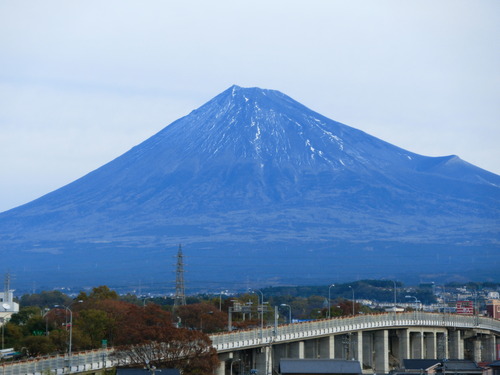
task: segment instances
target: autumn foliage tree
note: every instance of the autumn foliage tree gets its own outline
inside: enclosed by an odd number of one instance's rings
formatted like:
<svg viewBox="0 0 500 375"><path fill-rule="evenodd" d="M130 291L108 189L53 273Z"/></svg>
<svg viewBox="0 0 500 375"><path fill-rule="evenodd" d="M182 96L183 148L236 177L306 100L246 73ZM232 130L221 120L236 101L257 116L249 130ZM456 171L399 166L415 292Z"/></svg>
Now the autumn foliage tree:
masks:
<svg viewBox="0 0 500 375"><path fill-rule="evenodd" d="M120 334L116 340L122 344L117 347L115 357L124 363L132 363L142 367L146 362L155 367L168 367L181 369L185 375L206 374L213 374L218 365L217 352L211 346L210 339L203 332L181 328L177 328L172 324L171 313L161 310L158 305L151 304L144 307L131 306L125 320L126 324L121 326Z"/></svg>
<svg viewBox="0 0 500 375"><path fill-rule="evenodd" d="M228 321L227 314L220 311L211 304L207 303L197 303L189 305L179 306L176 311L177 316L180 318L180 323L182 327L191 329L200 330L207 333L219 332L225 329Z"/></svg>

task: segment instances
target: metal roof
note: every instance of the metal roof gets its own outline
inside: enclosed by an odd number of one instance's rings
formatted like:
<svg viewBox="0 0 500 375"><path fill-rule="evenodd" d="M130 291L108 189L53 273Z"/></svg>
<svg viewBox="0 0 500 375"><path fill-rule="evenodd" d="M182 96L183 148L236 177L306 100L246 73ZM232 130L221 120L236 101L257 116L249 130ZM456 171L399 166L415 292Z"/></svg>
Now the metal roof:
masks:
<svg viewBox="0 0 500 375"><path fill-rule="evenodd" d="M441 363L441 360L435 359L404 359L403 361L403 365L404 369L409 370L419 370L421 369L426 370L437 365Z"/></svg>
<svg viewBox="0 0 500 375"><path fill-rule="evenodd" d="M280 359L280 372L284 374L305 374L303 373L312 374L361 374L362 372L359 361L335 359Z"/></svg>
<svg viewBox="0 0 500 375"><path fill-rule="evenodd" d="M181 375L180 370L176 369L157 369L153 372L145 368L117 368L117 370L116 374L119 375L153 375L151 374L160 375Z"/></svg>

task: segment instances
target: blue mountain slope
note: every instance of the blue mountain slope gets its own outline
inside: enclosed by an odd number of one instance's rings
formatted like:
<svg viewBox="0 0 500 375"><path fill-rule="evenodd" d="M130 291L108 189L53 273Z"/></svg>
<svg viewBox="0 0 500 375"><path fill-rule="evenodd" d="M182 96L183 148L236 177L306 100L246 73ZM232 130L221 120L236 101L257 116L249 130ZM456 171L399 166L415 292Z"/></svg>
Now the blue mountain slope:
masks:
<svg viewBox="0 0 500 375"><path fill-rule="evenodd" d="M143 262L161 249L182 242L190 246L196 259L234 256L229 248L268 257L270 263L279 262L283 249L288 249L287 257L297 257L298 263L267 277L283 278L285 272L302 263L303 249L324 248L327 259L341 245L362 253L365 248L386 249L388 256L406 251L400 247L424 246L432 254L427 264L434 262L433 256L450 257L450 247L464 246L493 249L492 261L498 261L500 177L463 161L455 156L431 158L409 152L350 127L324 117L277 91L234 86L111 162L68 185L21 207L0 214L0 250L19 253L26 265L32 263L36 253L36 262L50 262L51 254L64 254L64 263L93 262L95 257L123 258L125 266L140 254ZM394 264L379 258L377 266L386 271L394 269ZM457 272L463 259L459 260L451 272ZM425 263L418 272L425 272ZM267 248L272 244L275 254Z"/></svg>

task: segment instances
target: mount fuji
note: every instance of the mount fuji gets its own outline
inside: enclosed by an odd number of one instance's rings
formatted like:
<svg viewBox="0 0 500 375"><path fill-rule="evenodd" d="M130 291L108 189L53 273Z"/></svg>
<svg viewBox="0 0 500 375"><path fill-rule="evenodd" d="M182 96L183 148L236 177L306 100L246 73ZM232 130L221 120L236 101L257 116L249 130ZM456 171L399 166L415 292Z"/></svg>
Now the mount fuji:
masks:
<svg viewBox="0 0 500 375"><path fill-rule="evenodd" d="M161 288L173 288L175 257L179 243L183 244L187 286L275 285L329 282L367 278L395 278L406 281L433 281L455 279L497 280L500 263L500 176L471 165L456 156L428 157L413 153L320 115L278 91L233 86L116 159L73 182L36 200L0 214L0 250L2 267L14 274L18 285L123 285L155 285Z"/></svg>

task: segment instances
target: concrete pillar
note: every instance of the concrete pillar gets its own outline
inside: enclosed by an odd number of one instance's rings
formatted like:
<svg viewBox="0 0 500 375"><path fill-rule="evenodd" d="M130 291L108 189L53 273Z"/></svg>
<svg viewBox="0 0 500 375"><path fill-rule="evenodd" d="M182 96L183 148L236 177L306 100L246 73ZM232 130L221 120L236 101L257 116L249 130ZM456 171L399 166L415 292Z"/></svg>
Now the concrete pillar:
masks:
<svg viewBox="0 0 500 375"><path fill-rule="evenodd" d="M423 359L424 357L424 347L423 336L422 332L410 332L410 351L411 359Z"/></svg>
<svg viewBox="0 0 500 375"><path fill-rule="evenodd" d="M368 332L363 332L363 347L362 354L363 352L363 357L360 361L363 369L363 365L368 367L373 368L373 363L374 363L373 359L375 347L374 349L374 333L370 331L366 331Z"/></svg>
<svg viewBox="0 0 500 375"><path fill-rule="evenodd" d="M363 332L361 331L357 331L353 336L354 341L352 343L354 358L359 361L362 362L363 356Z"/></svg>
<svg viewBox="0 0 500 375"><path fill-rule="evenodd" d="M436 335L436 339L437 347L436 352L437 354L435 358L443 359L444 358L450 358L448 354L448 337L447 332L438 332Z"/></svg>
<svg viewBox="0 0 500 375"><path fill-rule="evenodd" d="M228 363L228 362L232 362L234 359L234 352L228 352L224 353L218 354L219 363L219 367L216 370L216 375L225 375L225 370Z"/></svg>
<svg viewBox="0 0 500 375"><path fill-rule="evenodd" d="M486 362L494 361L497 359L496 356L496 338L494 335L490 334L484 339L482 354L483 358L482 360Z"/></svg>
<svg viewBox="0 0 500 375"><path fill-rule="evenodd" d="M449 347L449 358L456 359L464 359L464 341L460 330L450 330L449 333L450 342Z"/></svg>
<svg viewBox="0 0 500 375"><path fill-rule="evenodd" d="M318 345L318 341L315 339L309 339L304 342L304 358L313 359L318 358L319 354Z"/></svg>
<svg viewBox="0 0 500 375"><path fill-rule="evenodd" d="M379 331L375 331L374 335L375 353L375 361L373 369L376 373L389 373L389 355L388 334L388 330L381 330Z"/></svg>
<svg viewBox="0 0 500 375"><path fill-rule="evenodd" d="M274 353L273 361L276 368L276 364L279 364L280 359L284 358L288 358L290 357L289 352L289 346L290 344L285 343L283 344L279 344L273 345L273 355Z"/></svg>
<svg viewBox="0 0 500 375"><path fill-rule="evenodd" d="M331 335L333 336L323 337L319 340L319 351L321 358L330 359L336 358L335 357L335 336Z"/></svg>
<svg viewBox="0 0 500 375"><path fill-rule="evenodd" d="M299 342L295 342L291 343L289 348L290 358L303 359L305 358L304 343L304 341L297 341Z"/></svg>
<svg viewBox="0 0 500 375"><path fill-rule="evenodd" d="M480 337L476 337L473 341L473 360L476 362L481 362L481 356L482 358L481 351L481 339Z"/></svg>
<svg viewBox="0 0 500 375"><path fill-rule="evenodd" d="M225 375L225 371L226 363L225 361L220 361L219 364L218 368L216 370L215 374L218 375Z"/></svg>
<svg viewBox="0 0 500 375"><path fill-rule="evenodd" d="M270 347L266 346L267 347L263 347L254 349L255 357L255 361L256 369L262 374L270 374L272 369L272 360L271 351Z"/></svg>
<svg viewBox="0 0 500 375"><path fill-rule="evenodd" d="M337 359L345 359L345 349L344 347L345 335L335 335L334 338L334 358Z"/></svg>
<svg viewBox="0 0 500 375"><path fill-rule="evenodd" d="M327 337L321 338L319 340L319 346L320 358L328 359L332 359L335 358L334 345L335 341L334 340L334 336L332 335Z"/></svg>
<svg viewBox="0 0 500 375"><path fill-rule="evenodd" d="M401 366L402 362L403 364L403 359L410 359L410 333L408 329L400 329L402 330L398 330L397 335L399 339L398 354L398 358Z"/></svg>
<svg viewBox="0 0 500 375"><path fill-rule="evenodd" d="M433 359L437 358L436 341L436 333L434 332L425 332L424 335L425 358L426 359Z"/></svg>

